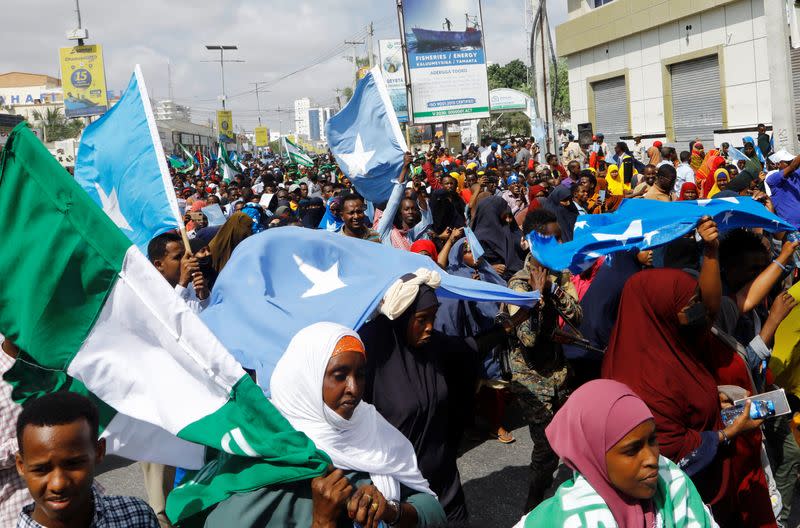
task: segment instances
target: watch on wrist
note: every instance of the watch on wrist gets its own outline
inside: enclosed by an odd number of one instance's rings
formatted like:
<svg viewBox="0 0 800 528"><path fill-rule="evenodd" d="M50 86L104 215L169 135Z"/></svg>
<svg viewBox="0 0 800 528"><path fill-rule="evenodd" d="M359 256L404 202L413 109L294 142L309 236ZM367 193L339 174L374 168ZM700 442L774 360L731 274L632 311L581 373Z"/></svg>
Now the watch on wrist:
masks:
<svg viewBox="0 0 800 528"><path fill-rule="evenodd" d="M397 513L396 517L391 521L387 521L388 526L394 526L398 525L402 517L402 511L401 502L394 500L388 500L387 503L391 508L396 509Z"/></svg>

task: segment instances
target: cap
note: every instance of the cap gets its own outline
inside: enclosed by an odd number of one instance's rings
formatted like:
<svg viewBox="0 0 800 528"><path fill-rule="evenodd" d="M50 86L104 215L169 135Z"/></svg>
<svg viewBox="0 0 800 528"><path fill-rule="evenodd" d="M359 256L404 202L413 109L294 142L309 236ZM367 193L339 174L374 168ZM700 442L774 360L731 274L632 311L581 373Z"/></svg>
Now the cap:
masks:
<svg viewBox="0 0 800 528"><path fill-rule="evenodd" d="M300 186L297 184L293 184L289 187L288 191L291 193L292 192L298 191L300 190Z"/></svg>
<svg viewBox="0 0 800 528"><path fill-rule="evenodd" d="M695 142L694 147L695 148L704 148L701 142Z"/></svg>
<svg viewBox="0 0 800 528"><path fill-rule="evenodd" d="M517 174L511 174L507 179L506 181L507 185L510 185L519 182L519 178Z"/></svg>
<svg viewBox="0 0 800 528"><path fill-rule="evenodd" d="M773 154L774 155L769 156L770 161L776 164L782 162L789 162L794 159L794 156L785 149L781 149Z"/></svg>
<svg viewBox="0 0 800 528"><path fill-rule="evenodd" d="M291 211L289 206L281 206L276 209L275 214L277 216L281 216L285 214L290 214Z"/></svg>
<svg viewBox="0 0 800 528"><path fill-rule="evenodd" d="M655 141L653 144L653 146L657 148L661 148L663 144L661 141Z"/></svg>

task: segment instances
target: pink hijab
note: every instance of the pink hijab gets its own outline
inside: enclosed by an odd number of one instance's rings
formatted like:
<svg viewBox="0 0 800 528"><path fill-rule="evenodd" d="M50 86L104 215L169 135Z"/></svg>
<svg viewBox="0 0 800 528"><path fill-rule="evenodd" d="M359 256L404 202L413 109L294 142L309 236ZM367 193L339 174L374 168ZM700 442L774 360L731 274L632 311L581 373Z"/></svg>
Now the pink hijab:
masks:
<svg viewBox="0 0 800 528"><path fill-rule="evenodd" d="M652 526L654 519L652 505L623 495L611 483L608 476L605 459L606 452L633 429L645 421L654 417L644 402L627 386L614 380L598 379L586 383L576 390L556 414L545 432L551 446L568 467L580 473L603 499L620 528L639 528Z"/></svg>

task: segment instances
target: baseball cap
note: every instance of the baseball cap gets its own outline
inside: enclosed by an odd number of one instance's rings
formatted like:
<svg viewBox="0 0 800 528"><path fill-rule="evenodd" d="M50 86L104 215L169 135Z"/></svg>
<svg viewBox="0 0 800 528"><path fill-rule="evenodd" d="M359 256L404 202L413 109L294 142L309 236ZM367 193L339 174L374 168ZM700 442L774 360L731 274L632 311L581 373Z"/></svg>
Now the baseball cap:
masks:
<svg viewBox="0 0 800 528"><path fill-rule="evenodd" d="M661 141L655 141L653 144L653 146L657 148L661 148L663 144L662 143Z"/></svg>
<svg viewBox="0 0 800 528"><path fill-rule="evenodd" d="M770 161L774 163L785 162L789 162L793 160L794 156L785 149L781 149L773 154L774 155L769 156Z"/></svg>

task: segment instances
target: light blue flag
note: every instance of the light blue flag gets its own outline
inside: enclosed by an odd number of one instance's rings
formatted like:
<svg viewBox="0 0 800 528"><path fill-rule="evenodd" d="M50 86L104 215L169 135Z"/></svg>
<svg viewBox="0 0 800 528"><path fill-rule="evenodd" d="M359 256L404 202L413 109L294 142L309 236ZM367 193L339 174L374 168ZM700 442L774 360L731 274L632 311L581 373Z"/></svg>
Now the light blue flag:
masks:
<svg viewBox="0 0 800 528"><path fill-rule="evenodd" d="M208 221L208 226L214 227L217 226L222 226L227 220L219 204L214 203L209 205L202 208L201 211L206 217Z"/></svg>
<svg viewBox="0 0 800 528"><path fill-rule="evenodd" d="M645 250L666 244L683 236L695 228L702 217L709 216L715 220L721 233L738 228L762 228L769 231L794 231L792 226L767 210L764 206L748 197L736 196L693 201L667 202L652 200L625 200L616 212L597 215L582 215L575 224L574 239L562 245L551 237L545 237L533 232L527 236L534 257L547 268L554 270L569 269L574 272L586 270L598 257L623 250L634 248Z"/></svg>
<svg viewBox="0 0 800 528"><path fill-rule="evenodd" d="M464 227L464 234L466 238L473 256L474 261L477 262L484 254L484 250L481 245L474 233L469 227Z"/></svg>
<svg viewBox="0 0 800 528"><path fill-rule="evenodd" d="M148 242L155 236L183 225L174 191L140 67L137 65L123 97L102 117L88 126L83 133L75 165L75 179L137 247L146 255Z"/></svg>
<svg viewBox="0 0 800 528"><path fill-rule="evenodd" d="M443 279L437 293L440 297L499 302L530 306L538 299L538 292L523 293L490 283L446 274L429 257L362 240L324 231L293 227L281 227L250 236L238 246L215 283L210 305L200 316L244 368L255 369L260 386L267 391L271 372L292 338L299 330L315 322L331 321L357 330L373 314L388 287L405 273L412 273L421 268L437 270Z"/></svg>
<svg viewBox="0 0 800 528"><path fill-rule="evenodd" d="M381 203L388 200L393 188L392 180L396 179L402 170L404 153L408 150L379 67L377 65L359 81L352 97L345 107L326 122L326 134L330 149L343 172L352 182L360 194L373 203Z"/></svg>
<svg viewBox="0 0 800 528"><path fill-rule="evenodd" d="M734 147L729 147L729 152L731 156L731 158L735 161L749 161L749 159L743 152L738 149Z"/></svg>

